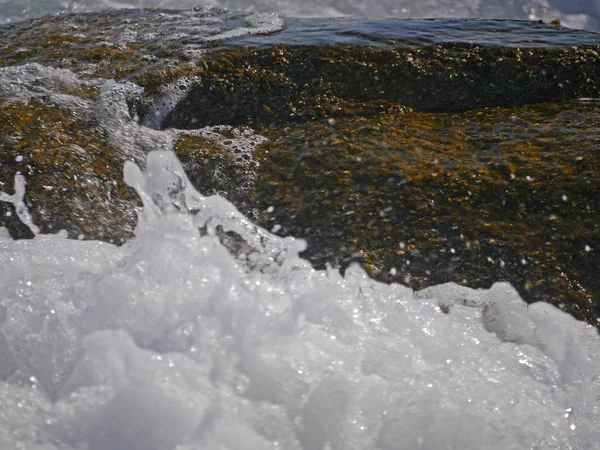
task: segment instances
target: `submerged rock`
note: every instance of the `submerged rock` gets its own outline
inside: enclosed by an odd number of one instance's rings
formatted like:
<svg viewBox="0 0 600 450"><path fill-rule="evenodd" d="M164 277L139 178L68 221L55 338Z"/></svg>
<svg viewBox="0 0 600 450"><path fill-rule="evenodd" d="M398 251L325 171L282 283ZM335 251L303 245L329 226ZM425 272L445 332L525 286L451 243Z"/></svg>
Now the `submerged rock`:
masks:
<svg viewBox="0 0 600 450"><path fill-rule="evenodd" d="M486 21L430 21L290 20L284 26L275 18L205 9L184 12L149 10L52 16L0 26L0 68L31 63L74 71L83 80L109 79L142 87L126 98L131 135L153 127L154 139L127 138L139 157L157 145L171 145L202 194L224 194L255 221L277 233L305 237L310 245L304 255L320 268L327 263L342 267L359 260L376 279L406 283L417 289L449 280L487 288L496 280L509 280L527 301L546 300L595 325L600 314L600 286L596 272L600 264L599 102L588 99L600 97L600 35L537 23ZM70 236L121 242L132 234L137 198L122 182L122 163L137 154L124 151L111 135L110 122L101 122L38 96L28 100L0 99L0 190L11 193L13 176L20 170L28 180L26 201L43 233L65 229ZM7 203L0 203L0 226L7 226L14 237L28 237ZM94 104L99 88L83 81L71 96Z"/></svg>

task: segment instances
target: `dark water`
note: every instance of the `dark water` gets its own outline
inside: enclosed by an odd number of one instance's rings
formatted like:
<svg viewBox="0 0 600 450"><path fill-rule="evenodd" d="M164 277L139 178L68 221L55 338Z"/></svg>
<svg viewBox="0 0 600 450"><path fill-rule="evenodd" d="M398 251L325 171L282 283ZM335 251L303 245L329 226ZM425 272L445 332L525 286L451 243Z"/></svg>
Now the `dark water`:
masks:
<svg viewBox="0 0 600 450"><path fill-rule="evenodd" d="M258 15L212 8L199 7L193 10L160 9L156 8L140 9L110 10L75 14L65 13L25 21L0 24L0 46L9 44L14 36L33 31L38 27L52 28L54 24L72 24L77 26L70 31L75 34L85 25L87 34L103 33L109 42L126 31L134 33L144 41L161 42L168 47L177 42L184 45L215 46L215 35L226 33L216 41L226 46L233 45L261 46L282 44L289 45L355 44L360 45L416 47L452 43L519 48L558 48L572 46L600 46L600 33L589 31L572 29L540 21L461 19L398 19L332 18L284 18L271 14ZM249 28L239 37L226 37L228 32Z"/></svg>
<svg viewBox="0 0 600 450"><path fill-rule="evenodd" d="M231 41L232 45L256 45L261 46L270 44L305 45L346 44L387 46L391 45L412 47L451 43L496 46L536 48L556 48L581 45L600 45L600 34L590 31L569 29L564 27L536 21L448 19L429 19L413 20L391 19L372 20L357 18L326 19L315 18L313 19L287 19L283 30L269 36L245 37Z"/></svg>

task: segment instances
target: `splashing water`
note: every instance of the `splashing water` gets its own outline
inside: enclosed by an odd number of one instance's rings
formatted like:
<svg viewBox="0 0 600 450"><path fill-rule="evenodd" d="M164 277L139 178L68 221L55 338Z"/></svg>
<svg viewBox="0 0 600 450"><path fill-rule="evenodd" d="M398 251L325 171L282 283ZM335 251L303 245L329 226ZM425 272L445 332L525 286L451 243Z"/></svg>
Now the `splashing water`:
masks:
<svg viewBox="0 0 600 450"><path fill-rule="evenodd" d="M402 285L386 285L370 280L359 267L350 267L343 277L337 270L316 271L297 255L305 246L301 240L279 238L255 226L221 196L204 197L192 187L175 155L167 150L149 153L145 172L133 163L125 164L125 181L137 190L144 204L133 240L121 247L99 242L69 240L60 235L38 235L32 240L14 241L0 232L0 293L0 447L36 449L268 449L419 449L600 448L598 441L600 387L599 338L591 328L547 304L525 305L511 285L498 283L488 290L475 290L453 284L437 286L415 293ZM1 197L17 205L24 192ZM218 233L227 233L232 239L225 244Z"/></svg>
<svg viewBox="0 0 600 450"><path fill-rule="evenodd" d="M11 203L14 205L16 213L20 220L35 234L39 234L39 228L35 225L24 200L26 185L25 178L20 173L15 177L14 188L15 193L13 195L9 195L3 192L0 192L0 201Z"/></svg>
<svg viewBox="0 0 600 450"><path fill-rule="evenodd" d="M0 227L0 449L95 450L289 449L293 450L352 449L600 449L600 360L600 339L594 329L545 303L527 306L508 283L497 283L488 290L476 290L450 283L415 292L398 284L385 285L372 280L356 265L342 275L336 270L316 271L297 254L306 248L302 240L278 237L253 224L222 196L202 196L192 186L171 148L180 130L151 130L129 117L126 96L140 92L139 86L106 80L87 80L102 91L98 99L82 99L68 93L84 83L70 71L31 65L0 69L0 92L7 101L24 101L34 98L66 107L90 118L128 158L141 162L147 153L145 169L129 161L124 168L124 180L138 192L143 204L133 239L121 247L102 242L69 240L62 235L39 235L24 201L26 183L22 175L15 178L15 194L0 193L0 201L12 203L20 219L37 235L31 240L14 241ZM234 144L250 150L261 139L240 132ZM218 141L220 128L187 131Z"/></svg>

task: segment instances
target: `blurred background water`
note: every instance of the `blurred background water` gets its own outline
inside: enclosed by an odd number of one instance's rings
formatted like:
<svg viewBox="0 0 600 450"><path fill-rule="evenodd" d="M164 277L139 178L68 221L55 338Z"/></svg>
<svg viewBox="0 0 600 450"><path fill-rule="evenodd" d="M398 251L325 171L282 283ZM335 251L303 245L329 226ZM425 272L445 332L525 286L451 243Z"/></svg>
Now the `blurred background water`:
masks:
<svg viewBox="0 0 600 450"><path fill-rule="evenodd" d="M321 17L354 16L412 18L431 18L435 17L460 18L480 18L546 20L560 19L565 26L595 30L600 30L600 0L418 0L245 0L209 0L202 2L195 0L0 0L0 22L10 21L68 10L75 11L94 11L108 8L153 7L184 9L191 8L198 5L223 7L233 10L267 12L274 12L282 15L296 17Z"/></svg>

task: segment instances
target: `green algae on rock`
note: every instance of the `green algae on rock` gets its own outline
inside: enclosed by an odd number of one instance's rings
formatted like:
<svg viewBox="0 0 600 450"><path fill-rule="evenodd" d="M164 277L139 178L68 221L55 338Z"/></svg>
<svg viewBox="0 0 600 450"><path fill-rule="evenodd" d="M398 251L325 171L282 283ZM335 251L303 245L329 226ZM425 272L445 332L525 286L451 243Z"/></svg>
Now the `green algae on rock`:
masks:
<svg viewBox="0 0 600 450"><path fill-rule="evenodd" d="M131 160L143 165L147 153L158 148L171 149L174 142L190 142L202 149L200 153L181 153L183 159L191 154L198 156L189 165L194 170L201 166L211 167L212 180L219 179L219 165L208 166L203 152L211 152L237 170L236 188L244 188L237 182L243 177L248 179L253 169L248 154L254 147L265 140L248 129L235 129L225 126L186 131L158 131L139 125L131 114L129 99L139 94L140 88L134 85L99 79L83 81L64 69L51 69L35 64L0 70L4 82L0 87L0 136L0 191L11 197L15 176L20 173L27 183L25 202L42 233L53 233L63 230L72 238L99 239L120 244L132 236L140 201L134 190L125 185L123 178L124 161ZM6 226L14 238L34 237L32 232L20 222L10 201L0 203L0 226Z"/></svg>
<svg viewBox="0 0 600 450"><path fill-rule="evenodd" d="M174 83L183 77L193 76L196 71L196 61L228 36L228 32L241 28L248 33L268 32L280 28L276 20L271 27L262 25L253 26L251 22L256 15L201 7L188 11L162 10L157 8L114 10L90 13L66 13L0 25L0 67L34 63L71 70L87 78L101 77L111 79L132 81L145 88L149 95L157 93L169 83Z"/></svg>

